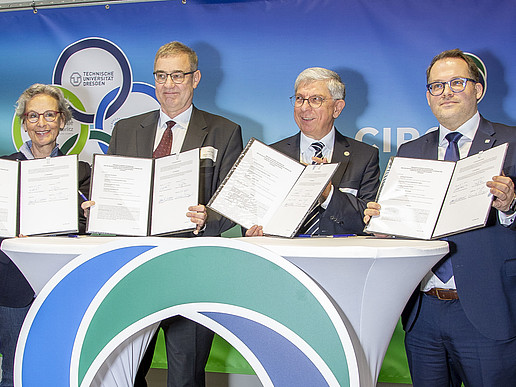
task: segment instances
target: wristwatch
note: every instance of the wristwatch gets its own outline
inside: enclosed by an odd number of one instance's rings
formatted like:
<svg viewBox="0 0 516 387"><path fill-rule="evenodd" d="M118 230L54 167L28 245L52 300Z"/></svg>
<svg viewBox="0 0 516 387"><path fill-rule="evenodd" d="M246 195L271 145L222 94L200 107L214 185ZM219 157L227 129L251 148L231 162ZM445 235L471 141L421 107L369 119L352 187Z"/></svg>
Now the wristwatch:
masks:
<svg viewBox="0 0 516 387"><path fill-rule="evenodd" d="M509 206L508 210L504 211L502 211L504 214L509 216L513 215L516 211L516 195L511 202L510 206Z"/></svg>

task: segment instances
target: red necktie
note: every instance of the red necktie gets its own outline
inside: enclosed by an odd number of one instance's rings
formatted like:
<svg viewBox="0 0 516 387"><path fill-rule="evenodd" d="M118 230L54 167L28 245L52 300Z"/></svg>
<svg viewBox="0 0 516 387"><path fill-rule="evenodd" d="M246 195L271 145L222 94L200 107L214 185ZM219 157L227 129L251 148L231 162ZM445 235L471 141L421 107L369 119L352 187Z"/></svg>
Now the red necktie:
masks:
<svg viewBox="0 0 516 387"><path fill-rule="evenodd" d="M170 155L172 144L172 138L173 140L172 132L172 128L175 124L175 122L171 120L167 122L167 126L157 147L153 153L153 158L158 158Z"/></svg>

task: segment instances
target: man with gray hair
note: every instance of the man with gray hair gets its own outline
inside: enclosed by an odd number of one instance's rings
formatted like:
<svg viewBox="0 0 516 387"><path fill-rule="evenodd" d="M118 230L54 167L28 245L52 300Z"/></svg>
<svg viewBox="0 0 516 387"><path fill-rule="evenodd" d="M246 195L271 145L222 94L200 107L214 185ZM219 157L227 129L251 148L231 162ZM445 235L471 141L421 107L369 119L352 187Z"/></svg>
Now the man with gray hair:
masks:
<svg viewBox="0 0 516 387"><path fill-rule="evenodd" d="M345 87L339 75L333 71L323 68L316 67L307 69L300 73L295 82L295 95L290 98L294 109L294 119L300 130L296 135L270 145L285 154L305 164L330 162L341 163L331 182L319 198L319 205L310 213L297 234L324 235L347 234L359 234L363 232L364 225L362 215L368 201L375 198L379 185L379 154L378 149L343 135L335 129L334 122L345 106ZM261 226L255 225L245 232L247 236L264 235Z"/></svg>
<svg viewBox="0 0 516 387"><path fill-rule="evenodd" d="M156 110L120 120L115 125L107 153L132 157L156 158L197 148L201 148L199 179L199 203L193 203L186 215L196 226L196 231L176 235L182 237L217 236L233 226L232 222L209 210L205 206L227 174L242 151L241 126L223 117L199 109L193 104L194 92L201 80L201 73L198 67L198 57L194 50L175 40L160 47L155 56L153 76L155 80L156 95L161 107ZM168 370L167 383L168 387L183 386L201 387L205 386L205 366L210 352L213 334L209 329L181 316L175 316L162 321L161 326L165 334ZM134 385L139 387L147 386L145 376L151 364L155 341L155 336L140 365Z"/></svg>

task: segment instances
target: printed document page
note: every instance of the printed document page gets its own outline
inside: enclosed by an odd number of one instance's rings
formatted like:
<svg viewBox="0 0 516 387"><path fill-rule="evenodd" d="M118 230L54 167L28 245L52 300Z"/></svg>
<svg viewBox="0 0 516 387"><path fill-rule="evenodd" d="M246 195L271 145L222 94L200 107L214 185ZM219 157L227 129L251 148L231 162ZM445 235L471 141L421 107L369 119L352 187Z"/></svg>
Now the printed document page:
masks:
<svg viewBox="0 0 516 387"><path fill-rule="evenodd" d="M383 178L378 195L377 202L381 205L380 216L372 218L366 228L366 232L385 234L424 239L431 239L434 228L455 166L455 162L450 162L399 157L395 157L390 160Z"/></svg>
<svg viewBox="0 0 516 387"><path fill-rule="evenodd" d="M94 155L93 172L91 182L91 198L96 204L90 208L90 213L88 219L88 232L138 236L146 236L148 232L148 223L151 192L151 184L153 159L106 155Z"/></svg>
<svg viewBox="0 0 516 387"><path fill-rule="evenodd" d="M457 163L439 219L434 232L434 238L440 237L456 232L484 226L490 211L493 198L486 184L494 176L499 176L502 170L508 144L504 144L457 161Z"/></svg>
<svg viewBox="0 0 516 387"><path fill-rule="evenodd" d="M155 160L153 201L152 206L151 231L151 235L156 235L195 229L195 226L186 215L189 206L197 205L199 194L199 170L200 166L199 149L197 148L189 151L160 158Z"/></svg>
<svg viewBox="0 0 516 387"><path fill-rule="evenodd" d="M252 138L237 162L208 204L209 207L246 228L256 225L266 225L283 201L286 196L305 168L303 165L268 146Z"/></svg>
<svg viewBox="0 0 516 387"><path fill-rule="evenodd" d="M48 234L78 232L78 155L65 156L31 160L20 161L20 210L19 214L20 234L27 235Z"/></svg>
<svg viewBox="0 0 516 387"><path fill-rule="evenodd" d="M15 237L17 233L18 185L18 171L19 161L0 159L0 180L4 183L0 185L0 237Z"/></svg>
<svg viewBox="0 0 516 387"><path fill-rule="evenodd" d="M274 215L263 228L263 232L266 234L293 237L312 207L313 203L317 200L319 196L326 187L339 165L340 164L330 164L307 165L302 174ZM299 216L300 214L305 216Z"/></svg>

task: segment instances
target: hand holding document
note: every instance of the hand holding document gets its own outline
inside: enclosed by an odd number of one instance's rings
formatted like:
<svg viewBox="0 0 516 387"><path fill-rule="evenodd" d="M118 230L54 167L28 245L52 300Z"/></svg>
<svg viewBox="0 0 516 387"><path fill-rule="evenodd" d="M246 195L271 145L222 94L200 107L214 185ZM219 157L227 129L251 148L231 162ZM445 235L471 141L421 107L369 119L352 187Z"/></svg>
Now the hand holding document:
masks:
<svg viewBox="0 0 516 387"><path fill-rule="evenodd" d="M381 205L380 216L372 218L364 230L371 233L384 234L423 239L433 239L485 226L492 202L492 197L486 184L492 177L501 173L508 144L503 144L455 162L395 157L390 160L381 183L376 201Z"/></svg>
<svg viewBox="0 0 516 387"><path fill-rule="evenodd" d="M0 159L0 178L3 183L0 187L0 237L14 237L20 234L27 235L35 235L69 233L78 232L78 198L77 194L78 178L78 159L76 155L20 161L6 160Z"/></svg>
<svg viewBox="0 0 516 387"><path fill-rule="evenodd" d="M90 196L95 205L91 207L88 219L88 232L135 236L160 235L195 229L195 225L186 215L189 206L198 205L199 175L199 148L190 151L155 159L102 155L95 155L94 161Z"/></svg>
<svg viewBox="0 0 516 387"><path fill-rule="evenodd" d="M257 225L263 226L263 233L273 235L288 237L293 237L312 207L331 179L339 164L332 164L304 165L277 151L253 138L249 142L230 172L210 201L207 206L213 210L247 228Z"/></svg>

